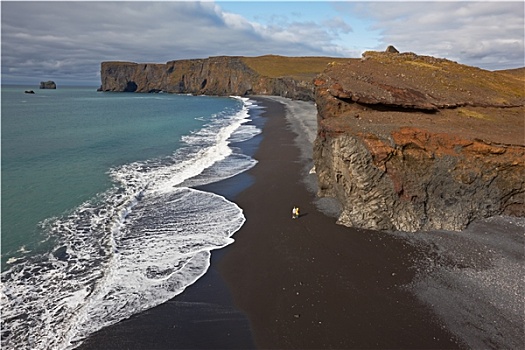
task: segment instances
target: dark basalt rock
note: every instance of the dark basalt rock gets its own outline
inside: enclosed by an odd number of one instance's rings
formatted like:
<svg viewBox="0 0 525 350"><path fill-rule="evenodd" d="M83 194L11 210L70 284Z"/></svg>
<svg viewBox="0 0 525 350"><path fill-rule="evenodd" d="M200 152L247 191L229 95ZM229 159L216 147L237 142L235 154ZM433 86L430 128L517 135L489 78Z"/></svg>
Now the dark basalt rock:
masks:
<svg viewBox="0 0 525 350"><path fill-rule="evenodd" d="M389 45L385 51L385 52L392 53L399 53L399 52L394 46L390 45Z"/></svg>
<svg viewBox="0 0 525 350"><path fill-rule="evenodd" d="M51 81L47 81L45 82L40 82L40 89L56 89L56 85L55 82Z"/></svg>
<svg viewBox="0 0 525 350"><path fill-rule="evenodd" d="M338 59L328 58L316 58L300 57L294 58L279 56L264 56L257 58L235 57L222 56L203 59L178 60L168 62L164 64L150 64L126 62L101 62L101 76L102 84L99 91L157 92L201 94L225 96L234 95L240 96L255 95L272 95L304 100L313 100L314 96L313 78L324 69L329 62ZM272 66L285 67L293 67L296 61L296 71L281 75L272 70ZM250 66L250 62L254 65L272 73L260 72ZM261 62L253 62L259 59Z"/></svg>

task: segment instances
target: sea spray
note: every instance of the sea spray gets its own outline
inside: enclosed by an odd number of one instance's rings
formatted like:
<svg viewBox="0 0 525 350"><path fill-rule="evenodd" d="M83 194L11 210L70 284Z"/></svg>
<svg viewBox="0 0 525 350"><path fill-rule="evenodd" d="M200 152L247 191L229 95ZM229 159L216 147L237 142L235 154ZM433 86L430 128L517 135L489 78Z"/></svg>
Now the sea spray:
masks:
<svg viewBox="0 0 525 350"><path fill-rule="evenodd" d="M230 145L231 141L240 142L256 135L259 131L248 125L250 101L243 99L243 107L235 113L224 113L216 115L201 129L182 139L183 145L172 156L131 163L114 168L109 172L115 186L93 200L85 202L66 216L49 220L46 225L48 234L56 244L49 252L29 256L2 273L2 346L7 349L67 349L76 347L89 334L166 301L180 293L205 273L209 266L210 252L234 242L231 237L243 224L245 219L240 207L220 196L187 187L193 178L195 184L205 184L232 176L250 168L256 163L252 158L236 152ZM202 176L206 172L213 176Z"/></svg>

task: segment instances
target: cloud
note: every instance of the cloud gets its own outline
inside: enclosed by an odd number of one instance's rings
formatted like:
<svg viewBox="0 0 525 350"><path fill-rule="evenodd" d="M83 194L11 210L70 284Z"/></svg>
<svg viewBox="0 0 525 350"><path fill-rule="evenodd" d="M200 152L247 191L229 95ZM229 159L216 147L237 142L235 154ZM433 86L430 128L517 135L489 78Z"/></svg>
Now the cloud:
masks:
<svg viewBox="0 0 525 350"><path fill-rule="evenodd" d="M524 65L524 2L497 2L407 2L369 3L357 5L352 9L361 15L374 20L374 25L370 28L381 31L381 49L386 45L392 44L401 51L410 51L419 54L447 58L464 64L491 69L517 68Z"/></svg>
<svg viewBox="0 0 525 350"><path fill-rule="evenodd" d="M61 77L64 81L97 82L101 61L120 60L139 62L165 62L176 59L195 58L223 55L240 55L251 56L267 54L296 55L337 55L337 49L329 44L331 38L327 31L311 23L292 22L282 27L268 26L250 22L239 15L222 11L218 5L212 2L2 2L2 79L7 82L17 80L31 81Z"/></svg>
<svg viewBox="0 0 525 350"><path fill-rule="evenodd" d="M114 60L141 62L166 62L171 60L226 55L254 56L268 54L299 56L313 55L359 57L361 53L357 48L369 46L362 37L375 45L374 49L383 50L391 43L400 50L448 58L463 63L491 69L523 66L523 2L434 2L382 2L354 2L316 3L307 14L300 10L309 6L308 2L269 3L271 20L264 22L256 18L249 20L231 6L229 11L224 11L219 3L186 1L114 2L89 1L31 2L3 1L2 9L2 83L19 82L32 83L50 79L60 82L99 84L100 62ZM369 23L368 32L363 32L362 23ZM370 41L368 33L373 33L374 39Z"/></svg>
<svg viewBox="0 0 525 350"><path fill-rule="evenodd" d="M322 22L324 26L334 33L338 34L339 33L343 33L347 34L348 33L353 32L353 30L351 26L340 16L336 16L334 17L329 19Z"/></svg>

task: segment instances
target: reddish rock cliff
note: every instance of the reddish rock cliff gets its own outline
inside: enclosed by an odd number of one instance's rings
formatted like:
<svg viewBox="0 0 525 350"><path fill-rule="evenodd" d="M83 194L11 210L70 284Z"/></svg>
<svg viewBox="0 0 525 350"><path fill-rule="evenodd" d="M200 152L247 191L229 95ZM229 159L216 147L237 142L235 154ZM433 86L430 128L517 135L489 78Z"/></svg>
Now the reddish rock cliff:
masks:
<svg viewBox="0 0 525 350"><path fill-rule="evenodd" d="M314 157L321 196L334 196L341 202L343 210L338 222L344 225L375 229L412 231L436 229L461 230L474 220L500 214L525 216L525 161L524 75L491 72L458 64L444 59L391 52L366 52L361 59L350 59L346 62L334 64L315 79L315 98L318 108L318 136L315 143Z"/></svg>

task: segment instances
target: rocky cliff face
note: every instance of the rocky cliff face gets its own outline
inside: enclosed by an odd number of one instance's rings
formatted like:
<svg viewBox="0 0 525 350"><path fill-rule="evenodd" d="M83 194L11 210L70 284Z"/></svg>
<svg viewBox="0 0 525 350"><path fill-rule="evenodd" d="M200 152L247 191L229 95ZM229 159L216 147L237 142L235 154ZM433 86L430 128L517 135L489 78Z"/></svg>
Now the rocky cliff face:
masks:
<svg viewBox="0 0 525 350"><path fill-rule="evenodd" d="M344 208L338 222L344 225L371 229L412 231L438 229L461 230L474 220L501 214L525 216L525 180L524 70L491 72L458 64L449 60L398 52L392 47L385 52L366 52L361 59L348 59L266 56L252 58L240 57L214 57L206 59L181 60L160 64L117 62L103 62L101 66L102 91L159 92L223 95L272 95L304 100L315 100L318 108L318 134L314 148L314 160L319 182L319 195L336 197Z"/></svg>
<svg viewBox="0 0 525 350"><path fill-rule="evenodd" d="M462 65L443 59L391 52L366 52L361 59L351 59L344 63L334 64L315 79L315 98L318 108L318 133L314 149L314 160L319 182L319 195L336 197L344 208L338 222L344 225L371 229L411 231L436 229L461 230L474 220L500 214L525 216L524 76L500 74Z"/></svg>
<svg viewBox="0 0 525 350"><path fill-rule="evenodd" d="M101 67L101 91L144 92L160 92L202 94L223 96L232 95L242 96L255 94L260 95L272 95L304 100L313 100L314 88L311 76L299 77L284 76L272 77L261 74L246 64L246 58L240 57L212 57L205 59L197 59L172 61L165 64L155 64L120 62L102 62ZM271 56L277 66L280 60L285 57ZM326 63L331 59L325 57Z"/></svg>

